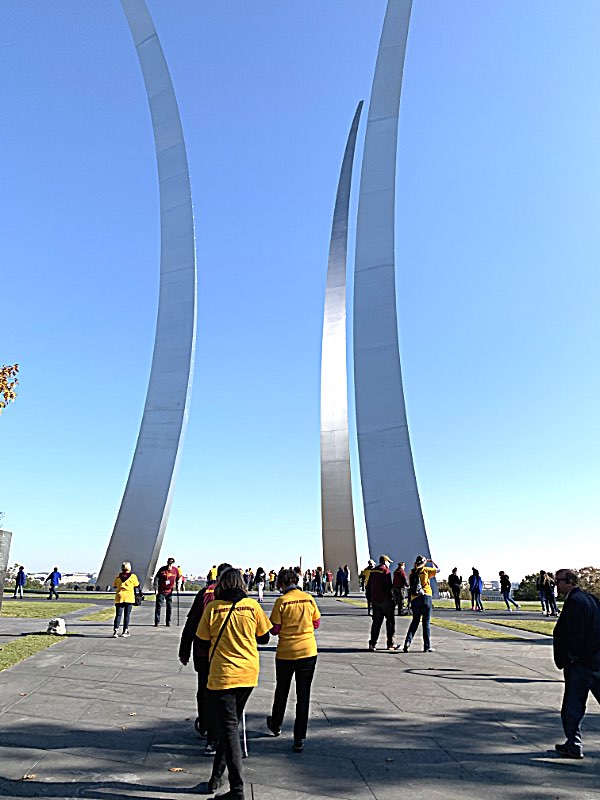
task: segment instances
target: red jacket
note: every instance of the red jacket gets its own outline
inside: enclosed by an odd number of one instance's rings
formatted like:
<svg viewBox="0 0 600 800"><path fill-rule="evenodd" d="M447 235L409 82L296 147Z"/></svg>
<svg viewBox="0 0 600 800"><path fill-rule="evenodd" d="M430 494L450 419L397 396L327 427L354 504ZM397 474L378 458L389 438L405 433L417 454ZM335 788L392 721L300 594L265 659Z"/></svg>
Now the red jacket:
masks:
<svg viewBox="0 0 600 800"><path fill-rule="evenodd" d="M408 587L408 580L404 569L397 567L393 574L393 589L402 589Z"/></svg>
<svg viewBox="0 0 600 800"><path fill-rule="evenodd" d="M392 581L391 574L387 566L381 564L371 570L366 588L366 593L367 599L374 603L379 602L392 601Z"/></svg>

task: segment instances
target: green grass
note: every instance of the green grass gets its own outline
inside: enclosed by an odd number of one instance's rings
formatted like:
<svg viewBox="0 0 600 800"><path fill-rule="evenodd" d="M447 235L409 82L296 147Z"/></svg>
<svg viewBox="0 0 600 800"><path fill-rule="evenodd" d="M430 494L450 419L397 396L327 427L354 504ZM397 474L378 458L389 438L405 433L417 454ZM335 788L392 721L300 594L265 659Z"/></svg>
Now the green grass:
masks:
<svg viewBox="0 0 600 800"><path fill-rule="evenodd" d="M113 620L115 616L115 611L114 606L111 608L109 608L82 616L77 619L80 621L90 621L99 622Z"/></svg>
<svg viewBox="0 0 600 800"><path fill-rule="evenodd" d="M507 610L504 601L490 601L482 600L485 610ZM517 601L524 611L540 611L540 602L536 600L534 601ZM455 606L453 599L437 599L433 601L436 608L450 609L454 610ZM461 599L463 611L470 611L469 600Z"/></svg>
<svg viewBox="0 0 600 800"><path fill-rule="evenodd" d="M482 619L480 621L495 625L516 629L523 630L548 636L552 636L555 624L555 621L529 620L525 619L519 620L502 620Z"/></svg>
<svg viewBox="0 0 600 800"><path fill-rule="evenodd" d="M63 616L73 612L92 607L90 603L78 603L55 601L49 601L39 602L33 601L29 602L14 600L4 600L2 606L0 616L14 618L26 618L47 619L59 616Z"/></svg>
<svg viewBox="0 0 600 800"><path fill-rule="evenodd" d="M60 637L55 635L45 634L35 634L24 636L0 646L0 671L7 669L32 655L60 642L66 640L67 637Z"/></svg>
<svg viewBox="0 0 600 800"><path fill-rule="evenodd" d="M432 617L431 622L432 625L482 639L491 640L521 640L521 637L519 637L505 633L492 630L487 630L483 628L473 625L452 620L441 619Z"/></svg>
<svg viewBox="0 0 600 800"><path fill-rule="evenodd" d="M367 603L366 601L349 598L335 598L340 602L346 603L352 605L363 608L367 608Z"/></svg>

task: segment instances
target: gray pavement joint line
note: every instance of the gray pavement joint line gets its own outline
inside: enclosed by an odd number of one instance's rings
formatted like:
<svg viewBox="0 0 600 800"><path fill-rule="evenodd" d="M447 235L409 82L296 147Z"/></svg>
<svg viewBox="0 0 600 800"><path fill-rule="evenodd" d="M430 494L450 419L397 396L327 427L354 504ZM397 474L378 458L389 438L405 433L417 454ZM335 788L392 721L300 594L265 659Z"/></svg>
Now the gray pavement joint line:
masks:
<svg viewBox="0 0 600 800"><path fill-rule="evenodd" d="M324 709L321 705L321 704L317 702L317 704L329 725L333 727L333 724L327 715Z"/></svg>
<svg viewBox="0 0 600 800"><path fill-rule="evenodd" d="M355 759L351 759L351 760L355 767L358 773L364 782L367 788L375 800L377 800L377 798L375 794L368 783L358 765Z"/></svg>
<svg viewBox="0 0 600 800"><path fill-rule="evenodd" d="M31 694L34 694L40 690L47 682L51 680L55 676L48 676L42 683L42 684L34 689L30 692L27 692L27 696ZM15 701L12 705L7 708L3 709L3 710L0 714L1 717L5 712L9 712L17 705L22 702L25 698L20 696L19 699Z"/></svg>
<svg viewBox="0 0 600 800"><path fill-rule="evenodd" d="M385 692L381 692L381 693L386 699L402 713L405 713L404 709L397 704L394 700L386 695Z"/></svg>
<svg viewBox="0 0 600 800"><path fill-rule="evenodd" d="M481 775L478 775L477 772L472 770L464 763L449 750L436 738L432 736L432 739L439 748L444 752L456 763L470 775L472 779L478 782L481 782Z"/></svg>

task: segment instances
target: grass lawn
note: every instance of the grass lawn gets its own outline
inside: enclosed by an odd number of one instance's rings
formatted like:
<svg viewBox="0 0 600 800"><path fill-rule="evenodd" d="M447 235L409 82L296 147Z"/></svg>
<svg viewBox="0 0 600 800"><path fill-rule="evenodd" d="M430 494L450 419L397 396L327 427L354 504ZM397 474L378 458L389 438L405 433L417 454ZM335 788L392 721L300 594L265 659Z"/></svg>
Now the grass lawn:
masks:
<svg viewBox="0 0 600 800"><path fill-rule="evenodd" d="M484 610L507 610L504 601L489 601L483 600ZM541 611L540 601L518 601L523 611ZM454 600L450 599L438 599L433 601L436 608L451 609L455 609ZM470 599L466 600L462 599L461 602L463 611L470 611Z"/></svg>
<svg viewBox="0 0 600 800"><path fill-rule="evenodd" d="M0 671L4 670L40 651L67 639L61 636L42 634L34 635L23 636L0 647Z"/></svg>
<svg viewBox="0 0 600 800"><path fill-rule="evenodd" d="M505 620L482 619L481 621L491 624L501 626L542 634L548 636L552 636L555 624L555 621L529 620L525 619Z"/></svg>
<svg viewBox="0 0 600 800"><path fill-rule="evenodd" d="M100 622L104 621L113 620L115 616L115 611L114 606L100 611L94 612L84 616L77 618L82 621L89 621Z"/></svg>
<svg viewBox="0 0 600 800"><path fill-rule="evenodd" d="M473 625L452 620L441 619L432 617L431 624L435 626L483 639L490 640L522 640L521 637L498 631L484 629L480 627Z"/></svg>
<svg viewBox="0 0 600 800"><path fill-rule="evenodd" d="M16 600L4 600L3 603L0 616L12 618L25 618L48 619L59 616L64 616L70 613L91 607L90 603L78 603L55 601L48 601L40 602L34 601L28 602Z"/></svg>
<svg viewBox="0 0 600 800"><path fill-rule="evenodd" d="M367 608L367 601L363 600L348 598L335 598L340 602L346 603L352 605L363 608Z"/></svg>

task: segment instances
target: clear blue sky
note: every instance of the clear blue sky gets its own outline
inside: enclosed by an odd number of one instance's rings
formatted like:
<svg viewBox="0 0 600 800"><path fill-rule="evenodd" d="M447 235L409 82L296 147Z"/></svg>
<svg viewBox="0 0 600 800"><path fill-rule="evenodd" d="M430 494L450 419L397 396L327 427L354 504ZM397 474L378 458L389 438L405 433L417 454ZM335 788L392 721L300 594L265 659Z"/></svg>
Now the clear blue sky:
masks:
<svg viewBox="0 0 600 800"><path fill-rule="evenodd" d="M446 571L478 566L486 580L503 567L515 578L536 569L597 563L600 510L600 278L600 117L598 102L600 6L595 0L504 0L501 4L466 0L414 0L403 93L398 174L397 289L405 391L419 485L433 556ZM369 95L385 0L148 0L176 88L187 141L197 226L199 286L198 348L190 422L163 555L173 553L186 571L199 572L219 559L267 567L320 561L319 372L322 307L331 216L343 148L356 103ZM158 192L149 114L135 51L118 0L4 0L0 6L0 225L2 317L0 363L21 362L19 399L0 419L0 507L14 536L11 556L30 569L97 570L108 541L129 469L144 402L154 334L158 279ZM362 561L367 556L356 457L355 493Z"/></svg>

